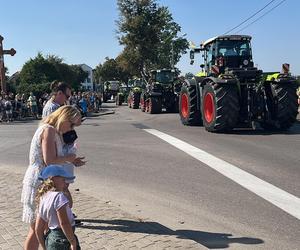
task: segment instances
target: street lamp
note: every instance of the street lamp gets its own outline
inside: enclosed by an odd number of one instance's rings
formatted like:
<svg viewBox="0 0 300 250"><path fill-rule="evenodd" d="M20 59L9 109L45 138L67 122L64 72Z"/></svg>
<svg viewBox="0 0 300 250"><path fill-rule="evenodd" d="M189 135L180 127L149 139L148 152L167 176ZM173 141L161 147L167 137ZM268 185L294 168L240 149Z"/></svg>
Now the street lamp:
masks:
<svg viewBox="0 0 300 250"><path fill-rule="evenodd" d="M175 67L174 62L174 41L173 39L179 39L184 37L188 34L185 33L184 34L178 37L178 36L175 37L171 40L171 62L170 62L172 69L174 69L174 65Z"/></svg>

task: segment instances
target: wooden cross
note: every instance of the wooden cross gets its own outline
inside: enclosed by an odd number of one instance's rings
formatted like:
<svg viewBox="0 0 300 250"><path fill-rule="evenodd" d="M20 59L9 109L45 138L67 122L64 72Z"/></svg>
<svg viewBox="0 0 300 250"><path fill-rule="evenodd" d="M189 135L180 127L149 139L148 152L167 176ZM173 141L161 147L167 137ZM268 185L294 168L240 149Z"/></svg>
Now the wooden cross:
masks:
<svg viewBox="0 0 300 250"><path fill-rule="evenodd" d="M4 61L4 55L7 54L11 54L9 55L14 56L16 52L12 47L10 50L5 50L4 51L2 42L4 38L0 35L0 74L1 90L2 92L6 92L5 74Z"/></svg>

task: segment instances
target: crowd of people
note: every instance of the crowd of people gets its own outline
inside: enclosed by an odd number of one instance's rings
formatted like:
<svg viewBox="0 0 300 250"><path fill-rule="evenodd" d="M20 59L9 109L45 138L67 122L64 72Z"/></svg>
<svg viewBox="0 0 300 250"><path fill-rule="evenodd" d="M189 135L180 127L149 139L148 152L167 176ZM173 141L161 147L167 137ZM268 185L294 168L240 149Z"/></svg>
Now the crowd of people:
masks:
<svg viewBox="0 0 300 250"><path fill-rule="evenodd" d="M40 119L42 116L42 112L44 107L51 96L50 94L46 93L38 98L32 92L28 95L20 93L15 93L11 92L7 93L1 92L0 97L0 123L5 122L9 123L15 121L20 121L26 118L30 117L34 119ZM99 112L102 103L102 99L101 94L93 91L83 92L80 91L76 92L70 93L66 101L69 105L76 105L82 112L86 116L88 112Z"/></svg>

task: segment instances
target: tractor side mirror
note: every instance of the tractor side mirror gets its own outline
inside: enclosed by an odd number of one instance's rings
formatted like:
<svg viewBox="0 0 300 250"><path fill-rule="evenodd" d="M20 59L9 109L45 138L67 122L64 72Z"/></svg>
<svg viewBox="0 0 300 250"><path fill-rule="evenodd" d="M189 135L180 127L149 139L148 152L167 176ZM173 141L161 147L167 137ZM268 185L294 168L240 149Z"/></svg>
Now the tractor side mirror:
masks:
<svg viewBox="0 0 300 250"><path fill-rule="evenodd" d="M193 60L194 58L194 51L190 51L190 59Z"/></svg>

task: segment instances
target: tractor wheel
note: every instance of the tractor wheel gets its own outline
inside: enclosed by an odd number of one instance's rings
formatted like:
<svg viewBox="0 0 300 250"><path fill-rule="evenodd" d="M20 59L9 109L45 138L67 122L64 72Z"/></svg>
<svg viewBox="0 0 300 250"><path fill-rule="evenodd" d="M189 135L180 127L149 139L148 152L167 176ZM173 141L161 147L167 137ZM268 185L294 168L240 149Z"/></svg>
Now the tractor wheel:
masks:
<svg viewBox="0 0 300 250"><path fill-rule="evenodd" d="M106 103L107 102L107 98L105 94L103 96L103 103Z"/></svg>
<svg viewBox="0 0 300 250"><path fill-rule="evenodd" d="M179 103L179 112L181 120L181 122L185 125L203 125L200 111L197 107L197 96L196 91L197 91L195 86L182 86L180 94Z"/></svg>
<svg viewBox="0 0 300 250"><path fill-rule="evenodd" d="M125 100L125 97L123 95L119 97L119 105L122 105Z"/></svg>
<svg viewBox="0 0 300 250"><path fill-rule="evenodd" d="M161 99L159 98L150 97L148 100L147 105L147 109L146 109L148 113L153 114L161 113L162 106L161 101Z"/></svg>
<svg viewBox="0 0 300 250"><path fill-rule="evenodd" d="M134 109L138 109L139 107L140 98L140 94L138 93L133 93L132 98L132 108Z"/></svg>
<svg viewBox="0 0 300 250"><path fill-rule="evenodd" d="M140 103L141 111L144 112L145 112L146 108L146 104L144 98L144 94L141 94L140 99Z"/></svg>
<svg viewBox="0 0 300 250"><path fill-rule="evenodd" d="M295 123L298 112L298 104L297 100L298 98L296 93L296 89L293 85L285 84L271 84L274 89L276 94L277 104L275 107L275 111L277 115L276 117L277 122L276 123L278 129L282 129L285 130L289 128Z"/></svg>
<svg viewBox="0 0 300 250"><path fill-rule="evenodd" d="M117 105L122 106L123 100L124 97L122 96L118 96L117 95L116 100Z"/></svg>
<svg viewBox="0 0 300 250"><path fill-rule="evenodd" d="M239 103L237 90L235 86L229 85L223 85L221 86L213 82L211 82L204 86L202 100L202 112L203 122L206 130L212 132L216 132L230 130L235 127L237 123L239 115Z"/></svg>

